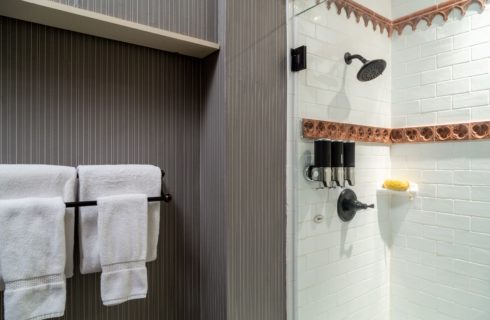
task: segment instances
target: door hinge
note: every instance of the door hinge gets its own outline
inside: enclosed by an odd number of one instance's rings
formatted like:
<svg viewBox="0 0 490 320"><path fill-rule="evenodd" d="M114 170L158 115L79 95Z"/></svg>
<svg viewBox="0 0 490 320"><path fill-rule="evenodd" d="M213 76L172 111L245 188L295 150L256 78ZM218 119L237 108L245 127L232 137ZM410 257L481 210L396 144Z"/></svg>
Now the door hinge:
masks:
<svg viewBox="0 0 490 320"><path fill-rule="evenodd" d="M306 69L307 65L307 48L306 46L302 46L295 49L291 49L291 69L293 72L297 72Z"/></svg>

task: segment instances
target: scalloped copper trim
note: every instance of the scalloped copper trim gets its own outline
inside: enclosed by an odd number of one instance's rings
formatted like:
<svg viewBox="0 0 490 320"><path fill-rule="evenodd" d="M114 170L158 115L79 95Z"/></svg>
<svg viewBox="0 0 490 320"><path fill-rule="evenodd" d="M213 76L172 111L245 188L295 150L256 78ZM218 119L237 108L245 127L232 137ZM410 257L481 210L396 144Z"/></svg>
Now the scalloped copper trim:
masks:
<svg viewBox="0 0 490 320"><path fill-rule="evenodd" d="M439 15L446 21L447 21L452 10L459 9L463 17L466 13L468 8L473 2L479 4L482 11L483 11L486 5L486 0L450 0L415 12L411 14L398 18L392 21L392 30L396 31L401 35L405 27L410 26L415 31L418 23L422 20L426 22L428 26L431 26L434 18Z"/></svg>
<svg viewBox="0 0 490 320"><path fill-rule="evenodd" d="M434 142L475 140L490 139L490 121L430 126L399 128L392 129L326 121L307 119L303 119L302 125L303 129L303 137L309 139L316 139L325 138L335 140L347 140L361 142L381 143L386 144L411 143L423 143Z"/></svg>
<svg viewBox="0 0 490 320"><path fill-rule="evenodd" d="M416 30L418 23L423 20L430 26L434 18L439 15L443 17L444 21L448 20L449 15L452 10L456 9L460 10L463 17L466 13L468 8L472 3L476 3L480 5L482 12L486 5L486 0L451 0L420 10L408 15L392 20L389 19L362 5L352 0L326 0L326 5L329 10L334 4L340 16L343 8L348 19L353 14L359 24L362 19L366 28L370 21L374 30L379 29L382 34L386 29L389 38L395 30L401 35L405 27L410 26L412 30ZM318 4L322 0L317 0Z"/></svg>
<svg viewBox="0 0 490 320"><path fill-rule="evenodd" d="M367 28L370 21L375 32L379 27L380 33L383 33L385 29L390 37L393 30L393 22L389 19L362 5L352 0L327 0L326 3L328 9L331 9L333 3L335 6L339 15L340 15L343 9L345 10L348 20L353 13L358 24L362 20Z"/></svg>

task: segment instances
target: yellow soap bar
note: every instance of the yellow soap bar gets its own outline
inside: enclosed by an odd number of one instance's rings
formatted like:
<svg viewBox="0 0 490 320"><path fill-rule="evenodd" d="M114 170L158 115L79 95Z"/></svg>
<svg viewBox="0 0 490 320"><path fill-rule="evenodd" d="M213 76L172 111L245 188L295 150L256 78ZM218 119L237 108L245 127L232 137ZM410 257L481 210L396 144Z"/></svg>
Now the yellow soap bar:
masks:
<svg viewBox="0 0 490 320"><path fill-rule="evenodd" d="M397 191L406 191L408 190L410 185L408 181L400 180L385 180L383 186L385 189Z"/></svg>

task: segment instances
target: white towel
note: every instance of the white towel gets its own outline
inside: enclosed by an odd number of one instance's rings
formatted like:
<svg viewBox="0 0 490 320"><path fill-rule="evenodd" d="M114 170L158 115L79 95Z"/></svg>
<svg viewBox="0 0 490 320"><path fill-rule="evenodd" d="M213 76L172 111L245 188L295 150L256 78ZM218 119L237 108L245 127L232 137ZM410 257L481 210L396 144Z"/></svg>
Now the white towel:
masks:
<svg viewBox="0 0 490 320"><path fill-rule="evenodd" d="M0 165L0 200L17 199L21 198L40 197L44 198L51 197L62 197L65 202L70 202L75 201L76 189L76 169L72 167L48 165ZM65 209L65 217L66 261L65 274L68 278L73 276L73 258L74 236L74 224L75 220L74 213L74 208ZM2 275L0 270L0 290L3 290Z"/></svg>
<svg viewBox="0 0 490 320"><path fill-rule="evenodd" d="M4 300L5 320L44 319L63 316L66 302L66 282L64 273L65 265L65 234L64 225L65 207L62 197L56 198L28 198L12 200L0 200L0 262L5 284Z"/></svg>
<svg viewBox="0 0 490 320"><path fill-rule="evenodd" d="M129 300L145 298L147 293L147 270L145 264L147 253L147 241L148 203L146 194L123 195L97 198L98 210L98 240L102 270L101 281L101 293L103 304L108 306L122 303Z"/></svg>
<svg viewBox="0 0 490 320"><path fill-rule="evenodd" d="M101 197L125 194L144 194L148 197L153 197L160 196L161 190L161 172L158 167L150 165L101 165L97 166L78 166L79 184L79 197L81 201L95 200ZM80 251L80 270L82 274L94 273L102 271L100 263L98 242L97 237L97 207L82 207L80 210L79 229ZM148 204L148 231L147 254L146 261L152 261L156 259L157 255L157 248L159 232L160 210L160 206L159 202L152 202Z"/></svg>

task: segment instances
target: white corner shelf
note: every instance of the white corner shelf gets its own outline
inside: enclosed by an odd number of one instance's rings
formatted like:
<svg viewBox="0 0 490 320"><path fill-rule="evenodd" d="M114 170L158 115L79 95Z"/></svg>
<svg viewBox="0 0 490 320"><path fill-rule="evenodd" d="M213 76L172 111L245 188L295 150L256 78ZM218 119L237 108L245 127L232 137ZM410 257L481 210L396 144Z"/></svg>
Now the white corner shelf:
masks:
<svg viewBox="0 0 490 320"><path fill-rule="evenodd" d="M379 188L377 189L377 193L384 195L388 195L403 196L407 197L411 199L415 198L419 190L418 186L416 183L410 182L409 190L405 191L398 191L390 190L383 188L383 183L379 183Z"/></svg>
<svg viewBox="0 0 490 320"><path fill-rule="evenodd" d="M203 58L214 52L219 50L219 44L196 38L136 23L102 14L47 0L0 0L0 15L81 33L119 41L179 54L199 58Z"/></svg>

